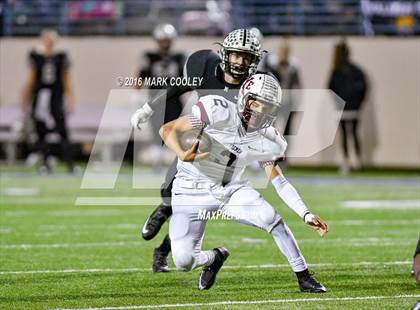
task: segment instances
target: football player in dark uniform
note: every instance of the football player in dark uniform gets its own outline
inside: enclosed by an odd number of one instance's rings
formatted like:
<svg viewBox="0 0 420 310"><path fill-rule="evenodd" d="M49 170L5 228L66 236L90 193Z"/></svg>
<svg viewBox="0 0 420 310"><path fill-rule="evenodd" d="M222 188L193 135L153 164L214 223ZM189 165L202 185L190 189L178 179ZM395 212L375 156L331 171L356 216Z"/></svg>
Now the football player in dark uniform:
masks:
<svg viewBox="0 0 420 310"><path fill-rule="evenodd" d="M66 124L66 113L74 111L74 95L69 73L70 63L66 52L59 52L55 50L55 45L57 38L57 33L52 30L44 30L41 34L41 39L42 45L39 49L35 49L29 52L30 72L23 92L22 101L22 107L24 114L29 113L34 124L37 137L36 150L42 153L43 161L40 171L47 173L51 171L47 161L49 153L46 137L48 133L54 132L58 133L61 139L61 151L62 159L67 163L69 171L72 173L74 168L70 152L68 132ZM64 98L66 98L66 107L64 104Z"/></svg>
<svg viewBox="0 0 420 310"><path fill-rule="evenodd" d="M218 55L211 50L200 50L192 54L187 60L184 70L184 77L203 77L202 84L196 87L188 86L171 87L162 92L135 112L130 120L134 128L139 128L140 124L146 122L155 112L158 107L164 103L191 91L197 91L200 97L209 94L222 96L231 101L236 102L237 91L229 91L239 89L243 81L250 75L256 72L261 55L261 46L255 34L245 29L239 29L231 32L224 40ZM142 229L142 235L145 240L150 240L156 236L164 222L172 215L171 200L172 183L176 172L176 160L169 169L161 189L162 202L148 218ZM161 245L154 250L153 272L169 272L167 257L170 251L170 240L168 234Z"/></svg>
<svg viewBox="0 0 420 310"><path fill-rule="evenodd" d="M169 24L161 24L156 27L153 32L153 38L157 41L158 49L155 51L149 51L144 53L143 58L143 64L139 71L138 77L143 81L147 78L152 78L165 77L170 78L175 77L179 77L183 75L183 69L185 62L185 54L178 52L173 52L171 48L177 36L177 32L173 25ZM173 97L164 104L158 105L155 108L155 112L151 119L153 131L153 142L155 145L157 150L161 153L161 139L158 133L159 129L163 124L178 118L182 110L182 105L178 97ZM154 89L163 89L162 85L153 84L147 88Z"/></svg>

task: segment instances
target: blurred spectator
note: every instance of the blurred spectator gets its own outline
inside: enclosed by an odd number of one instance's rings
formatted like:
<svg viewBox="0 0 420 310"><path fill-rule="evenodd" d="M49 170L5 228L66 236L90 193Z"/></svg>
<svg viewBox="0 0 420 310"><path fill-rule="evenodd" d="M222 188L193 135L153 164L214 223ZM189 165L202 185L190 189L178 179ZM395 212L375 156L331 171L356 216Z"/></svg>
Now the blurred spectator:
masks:
<svg viewBox="0 0 420 310"><path fill-rule="evenodd" d="M147 77L155 78L160 77L167 77L169 82L171 77L177 77L182 76L186 56L180 52L176 52L172 50L173 44L177 36L177 32L172 24L161 24L156 27L153 32L153 37L157 44L157 49L153 51L147 51L143 56L142 66L139 71L139 76L143 81ZM179 99L174 100L169 100L164 104L159 105L152 117L153 139L153 143L150 148L143 151L142 153L147 155L145 159L140 161L148 161L152 160L152 164L160 166L163 160L167 157L161 146L162 144L159 132L160 127L165 123L178 118L182 111L183 107ZM148 87L151 89L160 89L165 88L164 84Z"/></svg>
<svg viewBox="0 0 420 310"><path fill-rule="evenodd" d="M288 40L285 40L279 47L276 56L271 56L268 61L268 68L278 79L283 90L282 103L282 110L277 127L282 127L278 129L286 136L294 134L291 131L294 116L296 112L293 112L299 103L298 93L291 91L294 89L299 89L302 87L300 77L300 71L297 59L291 55L291 49Z"/></svg>
<svg viewBox="0 0 420 310"><path fill-rule="evenodd" d="M291 49L288 41L286 39L280 46L278 50L278 54L276 59L272 58L269 62L268 66L271 72L276 76L279 81L281 86L284 91L282 99L282 104L286 112L284 113L285 115L292 111L292 107L297 104L296 96L292 92L287 90L297 89L301 89L300 71L297 59L291 55ZM284 135L289 135L290 133L293 114L291 113L287 120L284 130Z"/></svg>
<svg viewBox="0 0 420 310"><path fill-rule="evenodd" d="M269 72L268 63L268 58L269 56L267 52L265 51L263 51L260 61L258 64L257 71L264 72ZM262 47L263 43L264 37L262 32L257 27L253 27L248 30L251 32L256 36Z"/></svg>
<svg viewBox="0 0 420 310"><path fill-rule="evenodd" d="M344 156L344 161L341 167L341 172L346 175L351 167L350 157L348 149L348 145L352 137L354 141L357 162L354 167L357 169L361 168L361 150L359 138L357 131L358 127L360 114L359 112L366 95L368 86L366 80L364 72L350 60L350 50L344 39L335 46L331 75L327 86L346 102L340 123L343 136L342 145Z"/></svg>
<svg viewBox="0 0 420 310"><path fill-rule="evenodd" d="M43 30L41 34L41 46L30 51L29 56L30 69L22 95L22 110L33 123L36 135L35 143L32 151L41 153L42 159L42 164L40 168L40 172L48 174L51 170L48 159L51 153L47 140L47 136L51 133L57 133L60 137L60 146L62 158L68 165L69 172L73 172L74 168L66 122L66 114L74 111L74 101L73 88L70 77L70 62L66 52L56 50L56 44L58 37L57 33L53 30Z"/></svg>
<svg viewBox="0 0 420 310"><path fill-rule="evenodd" d="M204 34L217 36L227 34L232 28L232 18L230 15L232 5L230 0L208 0L206 1L186 2L185 11L181 12L179 24L182 33L189 34ZM193 4L189 10L188 4Z"/></svg>

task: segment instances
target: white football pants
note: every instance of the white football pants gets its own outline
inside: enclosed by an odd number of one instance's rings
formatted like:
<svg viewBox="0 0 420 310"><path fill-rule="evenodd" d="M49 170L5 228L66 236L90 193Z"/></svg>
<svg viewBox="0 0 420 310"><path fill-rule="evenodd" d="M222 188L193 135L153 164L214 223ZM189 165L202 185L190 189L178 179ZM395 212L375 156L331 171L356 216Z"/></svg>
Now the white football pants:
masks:
<svg viewBox="0 0 420 310"><path fill-rule="evenodd" d="M173 214L170 221L169 232L174 263L178 269L189 270L205 265L210 265L214 259L214 251L201 251L201 246L207 221L205 217L209 212L213 214L220 214L240 223L260 228L271 234L281 252L286 256L293 271L298 272L307 269L306 262L299 249L293 234L273 207L255 190L247 184L229 185L225 187L215 183L189 181L177 178L173 182L172 197L172 206Z"/></svg>

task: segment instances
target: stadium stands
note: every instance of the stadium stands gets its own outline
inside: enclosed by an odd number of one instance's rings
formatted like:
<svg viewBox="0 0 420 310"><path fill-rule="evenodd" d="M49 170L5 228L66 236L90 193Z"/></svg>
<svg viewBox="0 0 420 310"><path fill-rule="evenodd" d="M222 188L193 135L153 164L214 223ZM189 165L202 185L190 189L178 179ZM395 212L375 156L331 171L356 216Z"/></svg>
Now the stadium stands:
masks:
<svg viewBox="0 0 420 310"><path fill-rule="evenodd" d="M17 0L0 2L0 34L7 36L37 35L41 29L48 27L58 29L62 35L149 35L158 22L168 22L178 26L181 33L196 33L215 35L228 32L228 28L256 26L265 34L312 35L335 34L370 35L413 35L420 34L420 5L415 1L343 0L298 0L180 0L176 1L164 0L77 1L73 0L62 1L54 0L35 0L27 1Z"/></svg>

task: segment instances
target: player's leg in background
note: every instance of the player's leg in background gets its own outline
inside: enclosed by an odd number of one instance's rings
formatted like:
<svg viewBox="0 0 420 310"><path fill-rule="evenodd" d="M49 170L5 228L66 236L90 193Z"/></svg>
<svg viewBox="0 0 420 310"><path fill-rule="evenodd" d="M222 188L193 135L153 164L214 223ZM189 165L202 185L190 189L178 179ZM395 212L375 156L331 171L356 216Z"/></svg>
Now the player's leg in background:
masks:
<svg viewBox="0 0 420 310"><path fill-rule="evenodd" d="M357 158L357 169L363 168L362 167L362 158L360 142L358 132L359 119L355 119L351 121L352 131L353 139L354 141L355 151Z"/></svg>
<svg viewBox="0 0 420 310"><path fill-rule="evenodd" d="M176 160L168 170L165 180L161 188L161 194L162 202L146 222L142 231L142 235L144 239L149 240L157 234L164 223L172 214L171 197L171 193L173 184L174 176L176 173ZM153 272L166 272L170 271L167 262L167 258L171 250L171 243L169 234L167 234L159 246L154 249L152 268Z"/></svg>
<svg viewBox="0 0 420 310"><path fill-rule="evenodd" d="M226 214L230 216L235 221L260 228L271 234L276 244L281 252L287 259L292 269L295 273L297 277L301 291L310 292L326 292L325 288L313 278L309 272L306 262L298 246L296 239L284 221L274 208L255 190L249 186L245 186L234 192L229 201L223 208Z"/></svg>
<svg viewBox="0 0 420 310"><path fill-rule="evenodd" d="M55 129L60 136L60 151L62 159L67 165L68 169L70 173L74 172L74 166L72 150L71 145L69 139L68 130L66 124L66 119L64 113L58 109L53 107L51 112L55 122Z"/></svg>
<svg viewBox="0 0 420 310"><path fill-rule="evenodd" d="M162 202L153 212L148 218L144 224L142 230L142 237L146 240L151 240L158 234L162 226L172 214L172 210L171 201L173 181L177 172L177 158L174 159L166 174L164 183L162 184L160 194L161 194ZM153 272L169 272L169 267L167 258L171 250L171 244L169 235L167 234L160 245L154 249L152 268ZM164 123L171 121L174 119L178 118L182 110L182 105L178 102L170 102L165 109ZM157 133L161 124L161 119L155 119L153 125ZM161 143L160 136L159 138L159 143ZM158 124L159 128L155 128Z"/></svg>
<svg viewBox="0 0 420 310"><path fill-rule="evenodd" d="M165 180L161 187L161 194L162 202L153 212L148 218L143 226L141 234L145 240L151 240L156 236L167 219L172 215L171 197L174 178L177 171L176 167L177 161L176 159L169 168L165 177ZM170 272L167 258L171 250L171 244L169 235L167 234L160 245L154 249L152 268L153 272Z"/></svg>
<svg viewBox="0 0 420 310"><path fill-rule="evenodd" d="M42 173L46 173L50 172L51 168L49 167L48 160L49 153L48 146L46 140L46 136L48 132L48 129L45 123L45 122L37 120L38 119L33 118L34 122L37 139L34 146L34 151L39 152L41 153L42 157L42 165L40 169L41 174Z"/></svg>
<svg viewBox="0 0 420 310"><path fill-rule="evenodd" d="M177 160L174 160L168 170L166 174L164 183L162 184L160 194L161 194L162 202L152 213L148 218L143 226L141 234L145 240L150 240L154 238L159 232L162 226L165 222L172 214L171 200L172 190L172 186L175 175L177 171L176 164L177 166Z"/></svg>
<svg viewBox="0 0 420 310"><path fill-rule="evenodd" d="M347 142L348 140L347 121L343 120L340 121L340 126L342 133L342 149L344 157L343 162L340 168L340 172L344 175L348 174L350 167L349 163L348 144Z"/></svg>
<svg viewBox="0 0 420 310"><path fill-rule="evenodd" d="M172 215L171 198L173 181L177 172L177 158L175 158L171 164L166 174L164 182L161 187L161 194L162 202L149 217L143 226L142 233L142 237L146 240L151 240L157 235L165 221ZM182 111L182 104L177 100L175 101L171 101L163 105L165 110L159 110L157 114L165 112L163 122L166 123L175 119L178 118ZM170 248L170 243L167 241L169 237L165 237L160 247L162 247L163 255L168 255ZM158 133L161 125L163 113L159 115L160 119L154 119L152 123L154 132ZM159 143L161 143L161 139L159 135Z"/></svg>

